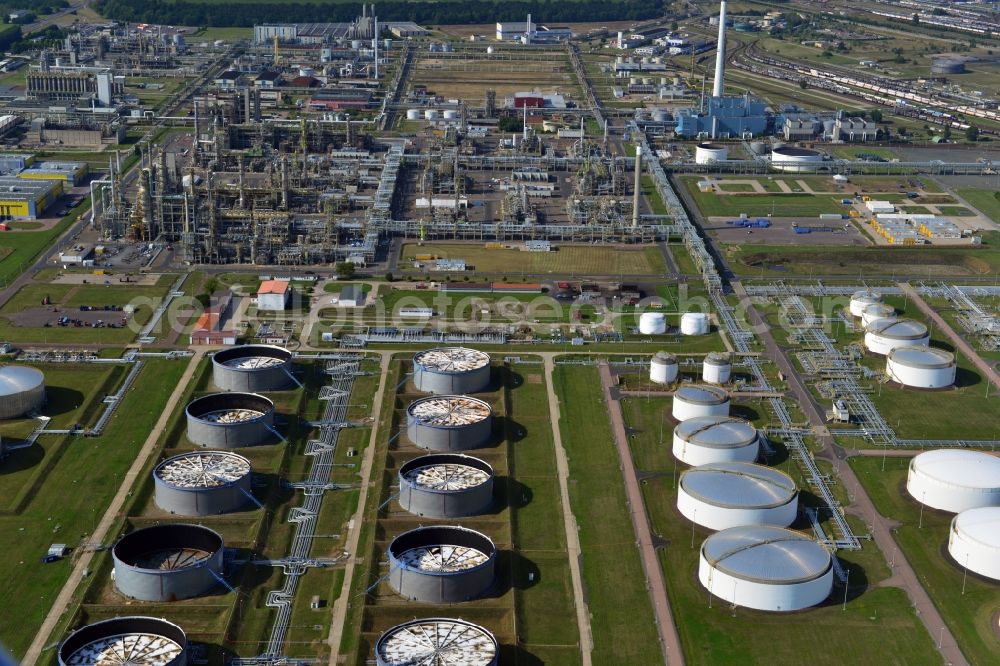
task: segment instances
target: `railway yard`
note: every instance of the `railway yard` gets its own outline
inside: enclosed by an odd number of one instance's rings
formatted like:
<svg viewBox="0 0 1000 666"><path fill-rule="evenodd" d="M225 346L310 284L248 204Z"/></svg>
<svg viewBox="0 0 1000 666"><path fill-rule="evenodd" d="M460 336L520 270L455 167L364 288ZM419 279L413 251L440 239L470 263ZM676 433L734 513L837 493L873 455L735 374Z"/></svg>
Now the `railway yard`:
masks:
<svg viewBox="0 0 1000 666"><path fill-rule="evenodd" d="M996 7L978 2L940 8L923 0L812 3L668 2L649 20L552 24L547 17L483 16L482 25L434 26L378 18L379 6L363 6L353 21L202 28L112 21L86 2L19 26L29 36L0 61L0 504L0 582L12 603L0 608L0 647L24 666L149 664L453 666L778 663L994 664L1000 651L1000 68Z"/></svg>

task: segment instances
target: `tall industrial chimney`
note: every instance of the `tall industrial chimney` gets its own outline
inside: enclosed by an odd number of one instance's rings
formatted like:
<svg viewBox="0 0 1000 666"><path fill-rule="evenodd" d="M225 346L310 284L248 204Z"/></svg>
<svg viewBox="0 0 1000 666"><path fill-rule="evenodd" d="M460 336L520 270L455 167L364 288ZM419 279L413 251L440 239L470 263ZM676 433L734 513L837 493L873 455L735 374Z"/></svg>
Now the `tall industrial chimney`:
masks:
<svg viewBox="0 0 1000 666"><path fill-rule="evenodd" d="M642 155L642 149L640 145L637 145L636 148L633 205L632 227L635 228L638 226L639 218L639 206L641 187Z"/></svg>
<svg viewBox="0 0 1000 666"><path fill-rule="evenodd" d="M722 97L724 94L724 81L726 50L726 26L727 4L725 0L723 0L720 5L719 28L716 63L714 84L713 91L713 97Z"/></svg>

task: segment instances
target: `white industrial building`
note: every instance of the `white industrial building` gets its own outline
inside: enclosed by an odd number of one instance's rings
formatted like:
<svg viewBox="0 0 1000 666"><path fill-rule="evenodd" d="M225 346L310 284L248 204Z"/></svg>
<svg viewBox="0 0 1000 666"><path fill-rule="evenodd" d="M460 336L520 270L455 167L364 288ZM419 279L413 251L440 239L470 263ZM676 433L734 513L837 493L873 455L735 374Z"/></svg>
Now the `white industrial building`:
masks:
<svg viewBox="0 0 1000 666"><path fill-rule="evenodd" d="M691 385L681 387L675 392L672 403L672 417L679 422L698 417L707 417L712 416L727 417L730 409L730 399L727 391L719 387L706 385Z"/></svg>
<svg viewBox="0 0 1000 666"><path fill-rule="evenodd" d="M957 371L957 365L954 354L938 348L914 346L895 347L887 356L886 373L891 380L908 387L927 389L939 389L954 385Z"/></svg>
<svg viewBox="0 0 1000 666"><path fill-rule="evenodd" d="M760 436L756 428L749 421L727 416L706 416L689 419L676 426L673 433L673 455L679 460L691 466L733 462L753 462L759 454Z"/></svg>
<svg viewBox="0 0 1000 666"><path fill-rule="evenodd" d="M798 505L798 493L794 481L785 473L773 468L746 462L727 462L702 465L683 472L679 481L677 507L681 514L696 524L715 530L748 525L771 525L786 527L795 522Z"/></svg>
<svg viewBox="0 0 1000 666"><path fill-rule="evenodd" d="M908 493L919 502L929 507L955 513L981 507L1000 506L1000 458L983 452L958 449L938 449L919 454L910 461L906 486Z"/></svg>
<svg viewBox="0 0 1000 666"><path fill-rule="evenodd" d="M873 322L866 328L865 339L865 346L870 352L881 355L886 355L896 348L905 346L928 347L930 339L929 329L920 322L908 319L881 319Z"/></svg>
<svg viewBox="0 0 1000 666"><path fill-rule="evenodd" d="M506 42L515 41L527 44L534 43L546 43L568 41L572 36L572 31L566 27L550 27L532 22L530 13L526 22L496 22L496 40Z"/></svg>
<svg viewBox="0 0 1000 666"><path fill-rule="evenodd" d="M948 552L957 564L966 569L982 576L1000 581L1000 507L982 507L961 512L952 520L949 532Z"/></svg>

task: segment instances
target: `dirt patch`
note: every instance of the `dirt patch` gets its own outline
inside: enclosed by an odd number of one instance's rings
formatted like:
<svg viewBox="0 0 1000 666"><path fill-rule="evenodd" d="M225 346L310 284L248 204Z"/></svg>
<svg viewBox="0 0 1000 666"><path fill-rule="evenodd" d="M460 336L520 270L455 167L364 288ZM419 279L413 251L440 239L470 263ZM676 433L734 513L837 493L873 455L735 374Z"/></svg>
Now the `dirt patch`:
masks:
<svg viewBox="0 0 1000 666"><path fill-rule="evenodd" d="M933 205L938 204L956 204L957 200L953 197L946 195L923 195L911 200L913 203L922 204L929 204Z"/></svg>
<svg viewBox="0 0 1000 666"><path fill-rule="evenodd" d="M837 253L809 252L782 253L778 252L760 252L744 254L739 261L747 267L794 271L793 267L809 267L812 272L831 274L885 273L891 271L937 276L956 275L983 275L992 272L989 263L975 256L963 256L961 252L940 252L917 250L896 250L881 248L876 252L845 250Z"/></svg>
<svg viewBox="0 0 1000 666"><path fill-rule="evenodd" d="M525 382L528 384L542 384L542 374L530 374L524 376Z"/></svg>

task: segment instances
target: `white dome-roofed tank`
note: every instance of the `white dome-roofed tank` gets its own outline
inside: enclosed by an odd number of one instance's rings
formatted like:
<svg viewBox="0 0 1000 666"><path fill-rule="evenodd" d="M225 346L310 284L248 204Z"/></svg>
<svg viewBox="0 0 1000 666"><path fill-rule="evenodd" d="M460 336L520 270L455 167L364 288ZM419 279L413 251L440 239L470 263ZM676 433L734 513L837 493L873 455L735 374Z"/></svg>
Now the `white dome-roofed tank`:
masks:
<svg viewBox="0 0 1000 666"><path fill-rule="evenodd" d="M724 145L709 143L701 143L696 146L695 159L697 164L709 164L726 161L728 158L728 148Z"/></svg>
<svg viewBox="0 0 1000 666"><path fill-rule="evenodd" d="M448 109L443 111L443 118L446 120L454 120L458 119L459 115L458 111L453 109Z"/></svg>
<svg viewBox="0 0 1000 666"><path fill-rule="evenodd" d="M959 513L970 509L991 506L1000 506L1000 459L984 452L956 449L938 449L919 454L910 461L906 486L908 493L919 502L929 507L949 512Z"/></svg>
<svg viewBox="0 0 1000 666"><path fill-rule="evenodd" d="M707 355L703 361L703 366L702 377L705 382L711 384L725 384L730 380L732 368L731 360L729 354L714 352Z"/></svg>
<svg viewBox="0 0 1000 666"><path fill-rule="evenodd" d="M895 310L892 306L882 303L873 303L864 307L861 317L862 326L866 328L875 321L880 320L895 320L897 317Z"/></svg>
<svg viewBox="0 0 1000 666"><path fill-rule="evenodd" d="M43 373L34 367L19 365L7 365L0 368L0 419L8 419L17 418L40 408L45 402L45 386Z"/></svg>
<svg viewBox="0 0 1000 666"><path fill-rule="evenodd" d="M692 418L706 416L728 416L730 407L730 399L727 391L719 387L707 385L688 385L678 388L673 397L672 406L672 416L677 422L682 422Z"/></svg>
<svg viewBox="0 0 1000 666"><path fill-rule="evenodd" d="M996 580L1000 580L1000 507L982 507L961 512L952 520L949 534L948 551L957 564L979 575Z"/></svg>
<svg viewBox="0 0 1000 666"><path fill-rule="evenodd" d="M860 290L853 294L849 303L849 310L852 316L857 318L861 318L866 307L870 305L882 303L882 295L876 292L868 290Z"/></svg>
<svg viewBox="0 0 1000 666"><path fill-rule="evenodd" d="M394 626L381 635L375 645L376 666L496 666L499 662L499 644L495 637L485 628L459 619L443 618L424 618L410 621Z"/></svg>
<svg viewBox="0 0 1000 666"><path fill-rule="evenodd" d="M681 316L680 323L680 331L682 335L691 336L698 336L708 334L710 329L709 314L698 312L691 313L685 313Z"/></svg>
<svg viewBox="0 0 1000 666"><path fill-rule="evenodd" d="M656 353L651 359L650 368L650 380L655 383L662 384L670 384L676 381L678 376L679 367L677 359L673 354L661 351Z"/></svg>
<svg viewBox="0 0 1000 666"><path fill-rule="evenodd" d="M909 346L928 347L930 339L929 330L923 323L909 319L896 319L892 320L876 320L866 329L865 338L865 347L874 354L886 355L898 347Z"/></svg>
<svg viewBox="0 0 1000 666"><path fill-rule="evenodd" d="M710 593L734 605L765 611L796 611L820 604L831 594L833 583L832 557L825 547L803 534L785 528L772 526L741 526L723 530L708 537L703 543L700 551L699 580Z"/></svg>
<svg viewBox="0 0 1000 666"><path fill-rule="evenodd" d="M684 471L680 477L677 504L679 512L693 522L713 530L719 530L745 525L771 525L787 527L796 520L798 505L798 493L794 481L786 474L777 469L746 462L723 462L703 465Z"/></svg>
<svg viewBox="0 0 1000 666"><path fill-rule="evenodd" d="M756 428L749 422L738 418L726 416L703 416L686 420L676 426L673 433L673 454L679 460L691 466L699 466L713 463L732 462L753 462L757 458L759 451L760 436Z"/></svg>
<svg viewBox="0 0 1000 666"><path fill-rule="evenodd" d="M414 374L414 385L419 391L438 394L464 394L482 391L488 387L491 375L490 356L484 352L462 347L441 347L418 352L413 356Z"/></svg>
<svg viewBox="0 0 1000 666"><path fill-rule="evenodd" d="M68 636L58 647L57 656L59 666L113 666L118 665L141 666L185 666L187 662L187 637L180 626L159 618L139 616L125 616L100 621L81 627Z"/></svg>
<svg viewBox="0 0 1000 666"><path fill-rule="evenodd" d="M640 315L638 328L641 335L659 335L666 333L666 319L665 315L661 313L648 312Z"/></svg>
<svg viewBox="0 0 1000 666"><path fill-rule="evenodd" d="M904 346L893 349L887 356L886 372L891 380L908 387L927 389L936 389L954 386L957 370L957 365L954 354L943 350L931 347Z"/></svg>
<svg viewBox="0 0 1000 666"><path fill-rule="evenodd" d="M426 120L433 120L437 119L438 115L438 111L434 109L428 109L424 111L424 116Z"/></svg>
<svg viewBox="0 0 1000 666"><path fill-rule="evenodd" d="M421 115L421 109L409 109L406 113L406 119L410 121L415 121L420 119Z"/></svg>

